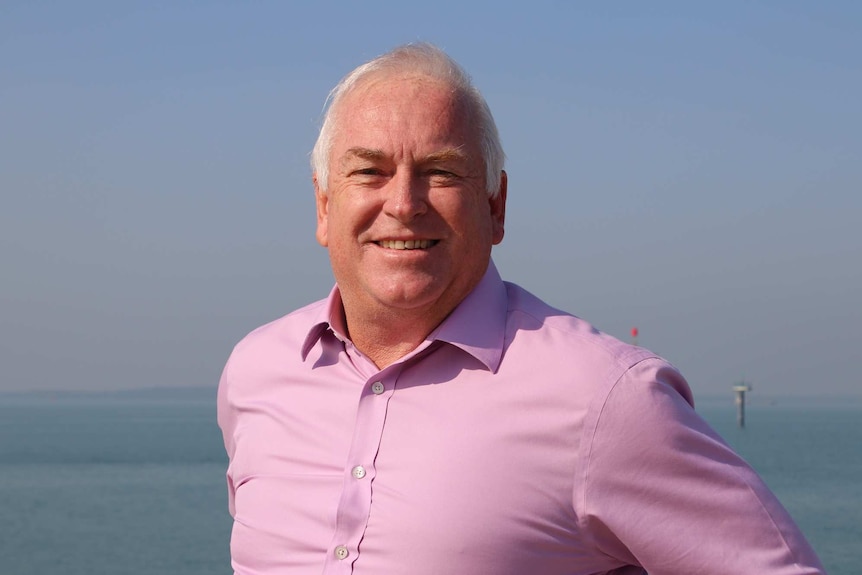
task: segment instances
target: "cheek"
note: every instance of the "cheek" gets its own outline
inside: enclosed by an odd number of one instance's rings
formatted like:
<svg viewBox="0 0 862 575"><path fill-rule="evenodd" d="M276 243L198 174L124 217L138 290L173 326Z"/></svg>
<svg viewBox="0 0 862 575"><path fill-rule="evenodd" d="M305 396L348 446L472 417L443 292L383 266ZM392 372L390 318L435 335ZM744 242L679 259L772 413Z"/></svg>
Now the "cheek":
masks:
<svg viewBox="0 0 862 575"><path fill-rule="evenodd" d="M376 206L373 198L351 197L332 204L330 211L329 224L329 233L344 236L354 235L368 228L374 221L380 210Z"/></svg>
<svg viewBox="0 0 862 575"><path fill-rule="evenodd" d="M454 226L457 225L461 227L468 226L471 221L475 225L481 219L482 213L488 210L481 205L488 203L476 197L476 192L470 189L462 189L460 190L448 190L442 191L435 197L429 198L429 202L440 215Z"/></svg>
<svg viewBox="0 0 862 575"><path fill-rule="evenodd" d="M486 242L490 242L492 234L492 223L487 202L483 201L479 202L475 201L461 207L457 214L457 224L460 228L461 233L473 242L475 248L483 247Z"/></svg>
<svg viewBox="0 0 862 575"><path fill-rule="evenodd" d="M346 216L350 213L341 202L330 201L330 203L325 225L330 244L339 242L349 227L349 220Z"/></svg>
<svg viewBox="0 0 862 575"><path fill-rule="evenodd" d="M375 221L374 212L367 209L359 209L359 206L340 205L330 210L326 223L327 241L327 246L330 252L330 258L336 258L345 264L356 263L361 256L364 243L372 236L369 232Z"/></svg>

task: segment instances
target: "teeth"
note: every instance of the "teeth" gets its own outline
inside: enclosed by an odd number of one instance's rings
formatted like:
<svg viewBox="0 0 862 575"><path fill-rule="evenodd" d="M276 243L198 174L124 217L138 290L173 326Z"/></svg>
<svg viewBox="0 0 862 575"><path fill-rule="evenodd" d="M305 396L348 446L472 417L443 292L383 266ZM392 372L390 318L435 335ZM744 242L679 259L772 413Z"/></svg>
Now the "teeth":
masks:
<svg viewBox="0 0 862 575"><path fill-rule="evenodd" d="M384 240L377 243L382 247L390 249L401 250L426 249L434 245L437 241L433 240L408 240L404 241L400 240Z"/></svg>

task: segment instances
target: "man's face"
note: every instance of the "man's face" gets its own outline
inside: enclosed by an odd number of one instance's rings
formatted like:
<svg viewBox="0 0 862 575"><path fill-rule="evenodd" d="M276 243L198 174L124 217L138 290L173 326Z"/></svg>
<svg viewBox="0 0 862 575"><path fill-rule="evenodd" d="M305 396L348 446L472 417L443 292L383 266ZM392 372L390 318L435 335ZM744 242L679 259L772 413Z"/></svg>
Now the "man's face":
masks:
<svg viewBox="0 0 862 575"><path fill-rule="evenodd" d="M498 198L488 198L485 186L485 173L477 124L459 98L454 98L450 87L424 77L411 76L368 81L346 96L336 111L337 122L331 150L329 183L315 181L318 219L317 240L329 249L332 266L349 317L352 310L379 315L396 310L426 313L442 319L472 290L486 271L492 246L503 240L506 182L504 173Z"/></svg>

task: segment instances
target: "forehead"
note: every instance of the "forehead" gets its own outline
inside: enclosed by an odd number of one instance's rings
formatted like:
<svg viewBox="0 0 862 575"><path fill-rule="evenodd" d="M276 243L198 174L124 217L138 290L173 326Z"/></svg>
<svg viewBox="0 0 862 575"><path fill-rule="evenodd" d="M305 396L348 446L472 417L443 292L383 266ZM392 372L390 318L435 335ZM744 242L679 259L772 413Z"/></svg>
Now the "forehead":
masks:
<svg viewBox="0 0 862 575"><path fill-rule="evenodd" d="M338 155L348 148L359 146L391 152L428 152L437 147L470 147L478 143L478 131L465 97L448 84L439 80L419 75L404 75L392 77L371 78L354 87L339 103L335 111L335 126L332 153Z"/></svg>

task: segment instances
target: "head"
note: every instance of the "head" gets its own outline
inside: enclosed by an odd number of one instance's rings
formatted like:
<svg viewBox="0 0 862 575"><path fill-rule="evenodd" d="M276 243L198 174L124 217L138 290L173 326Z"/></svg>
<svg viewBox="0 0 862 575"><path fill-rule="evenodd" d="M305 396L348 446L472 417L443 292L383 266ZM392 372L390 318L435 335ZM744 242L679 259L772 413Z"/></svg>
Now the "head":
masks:
<svg viewBox="0 0 862 575"><path fill-rule="evenodd" d="M332 142L337 127L340 105L347 95L365 83L376 78L409 74L423 75L449 85L453 91L463 97L478 125L488 194L495 195L499 192L501 174L504 168L505 156L494 119L489 106L464 69L443 51L431 44L421 43L401 46L358 67L344 77L331 91L327 100L328 104L319 134L311 155L311 168L323 190L327 190Z"/></svg>
<svg viewBox="0 0 862 575"><path fill-rule="evenodd" d="M356 332L356 318L395 329L393 322L411 320L410 326L425 325L424 337L475 287L488 267L492 245L502 241L506 193L506 176L502 169L503 155L488 107L457 64L436 48L425 45L404 47L363 66L347 76L333 92L332 101L314 151L314 178L318 220L317 239L328 249L335 278L339 286L351 336Z"/></svg>

